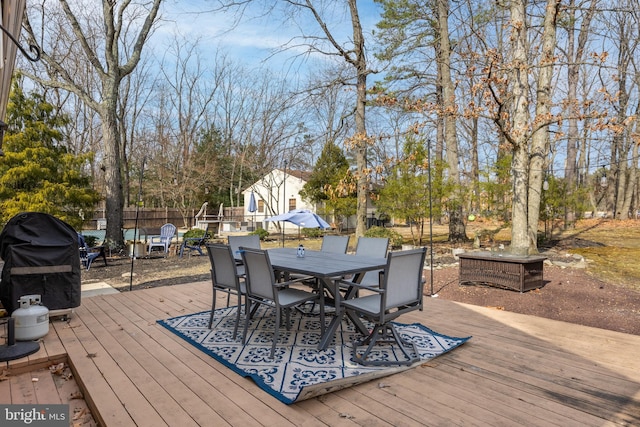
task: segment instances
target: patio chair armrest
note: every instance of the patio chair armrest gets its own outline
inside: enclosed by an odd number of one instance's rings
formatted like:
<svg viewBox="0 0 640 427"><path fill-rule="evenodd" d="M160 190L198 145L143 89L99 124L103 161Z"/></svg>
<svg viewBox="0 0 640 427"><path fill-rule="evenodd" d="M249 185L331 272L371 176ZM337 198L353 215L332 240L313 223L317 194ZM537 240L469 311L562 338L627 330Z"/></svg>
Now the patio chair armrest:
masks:
<svg viewBox="0 0 640 427"><path fill-rule="evenodd" d="M387 291L384 289L379 288L375 287L370 286L372 285L361 284L354 282L346 280L336 280L337 284L361 289L365 289L374 292L381 294L385 293Z"/></svg>
<svg viewBox="0 0 640 427"><path fill-rule="evenodd" d="M314 276L304 276L302 277L297 277L294 279L283 282L278 282L273 285L280 288L282 288L287 287L293 284L297 283L301 283L305 281L312 280L316 279L315 278Z"/></svg>

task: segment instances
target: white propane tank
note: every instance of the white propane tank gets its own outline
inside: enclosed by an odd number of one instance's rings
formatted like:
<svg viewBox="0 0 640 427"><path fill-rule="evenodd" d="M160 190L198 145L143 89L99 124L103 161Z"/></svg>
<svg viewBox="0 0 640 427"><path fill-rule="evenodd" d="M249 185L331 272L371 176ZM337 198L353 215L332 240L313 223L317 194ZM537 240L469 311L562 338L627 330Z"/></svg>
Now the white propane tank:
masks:
<svg viewBox="0 0 640 427"><path fill-rule="evenodd" d="M38 339L47 335L49 328L49 309L41 305L41 295L25 295L18 300L20 307L13 312L11 316L15 319L15 339L19 341L29 341Z"/></svg>

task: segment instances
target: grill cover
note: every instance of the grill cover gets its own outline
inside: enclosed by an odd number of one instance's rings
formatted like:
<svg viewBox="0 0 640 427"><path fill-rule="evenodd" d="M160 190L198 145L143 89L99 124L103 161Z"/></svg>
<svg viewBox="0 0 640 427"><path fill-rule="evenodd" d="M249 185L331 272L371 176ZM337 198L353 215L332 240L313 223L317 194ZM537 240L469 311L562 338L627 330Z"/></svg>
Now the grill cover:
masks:
<svg viewBox="0 0 640 427"><path fill-rule="evenodd" d="M35 212L26 212L14 216L6 225L0 234L0 256L4 262L0 285L0 300L5 309L10 313L19 308L18 301L22 295L41 294L42 304L50 310L65 309L79 307L81 300L81 283L80 264L77 232L67 223L48 214Z"/></svg>

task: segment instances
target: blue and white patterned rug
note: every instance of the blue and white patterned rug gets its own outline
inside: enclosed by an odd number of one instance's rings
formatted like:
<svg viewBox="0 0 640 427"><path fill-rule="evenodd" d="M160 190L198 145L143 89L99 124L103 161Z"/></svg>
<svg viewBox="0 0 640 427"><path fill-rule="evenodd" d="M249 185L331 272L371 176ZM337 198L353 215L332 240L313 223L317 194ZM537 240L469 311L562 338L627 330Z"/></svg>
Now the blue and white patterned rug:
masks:
<svg viewBox="0 0 640 427"><path fill-rule="evenodd" d="M343 321L334 340L326 350L320 351L316 349L319 339L319 316L303 315L296 311L292 311L290 331L281 326L279 340L274 359L269 358L272 342L274 317L270 308L261 306L249 325L248 342L244 346L241 339L242 323L239 329L238 339L232 339L236 311L235 307L216 309L212 330L208 328L210 311L186 315L158 321L158 323L242 376L251 377L261 388L285 403L289 404L406 370L454 349L472 337L460 338L449 337L435 332L420 324L394 324L404 339L415 342L422 360L412 366L382 367L365 367L354 362L352 358L352 341L359 337L350 322ZM377 356L383 358L396 358L395 351L391 346L381 346Z"/></svg>

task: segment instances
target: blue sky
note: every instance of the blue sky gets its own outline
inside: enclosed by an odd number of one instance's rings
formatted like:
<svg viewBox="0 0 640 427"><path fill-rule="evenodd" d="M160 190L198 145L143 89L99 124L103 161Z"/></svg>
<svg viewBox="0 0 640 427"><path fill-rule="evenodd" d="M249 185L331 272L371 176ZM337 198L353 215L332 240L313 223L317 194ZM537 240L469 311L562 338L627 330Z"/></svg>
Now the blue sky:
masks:
<svg viewBox="0 0 640 427"><path fill-rule="evenodd" d="M166 47L167 42L162 42L178 32L189 37L201 39L202 51L206 54L210 48L212 53L219 48L227 53L231 59L238 59L252 66L266 65L275 70L289 66L292 57L301 50L292 50L273 55L274 51L300 33L299 25L307 31L319 31L316 21L306 20L296 22L292 20L264 14L263 7L256 3L248 9L245 17L238 23L234 24L235 17L229 13L210 11L214 7L214 2L202 0L195 1L173 1L164 4L162 15L164 22L154 35L152 43L159 48ZM379 19L379 8L372 0L358 1L359 13L365 36L372 31ZM345 41L351 38L351 28L348 14L337 13L331 20L327 19L330 24L337 24L333 31L339 41Z"/></svg>

